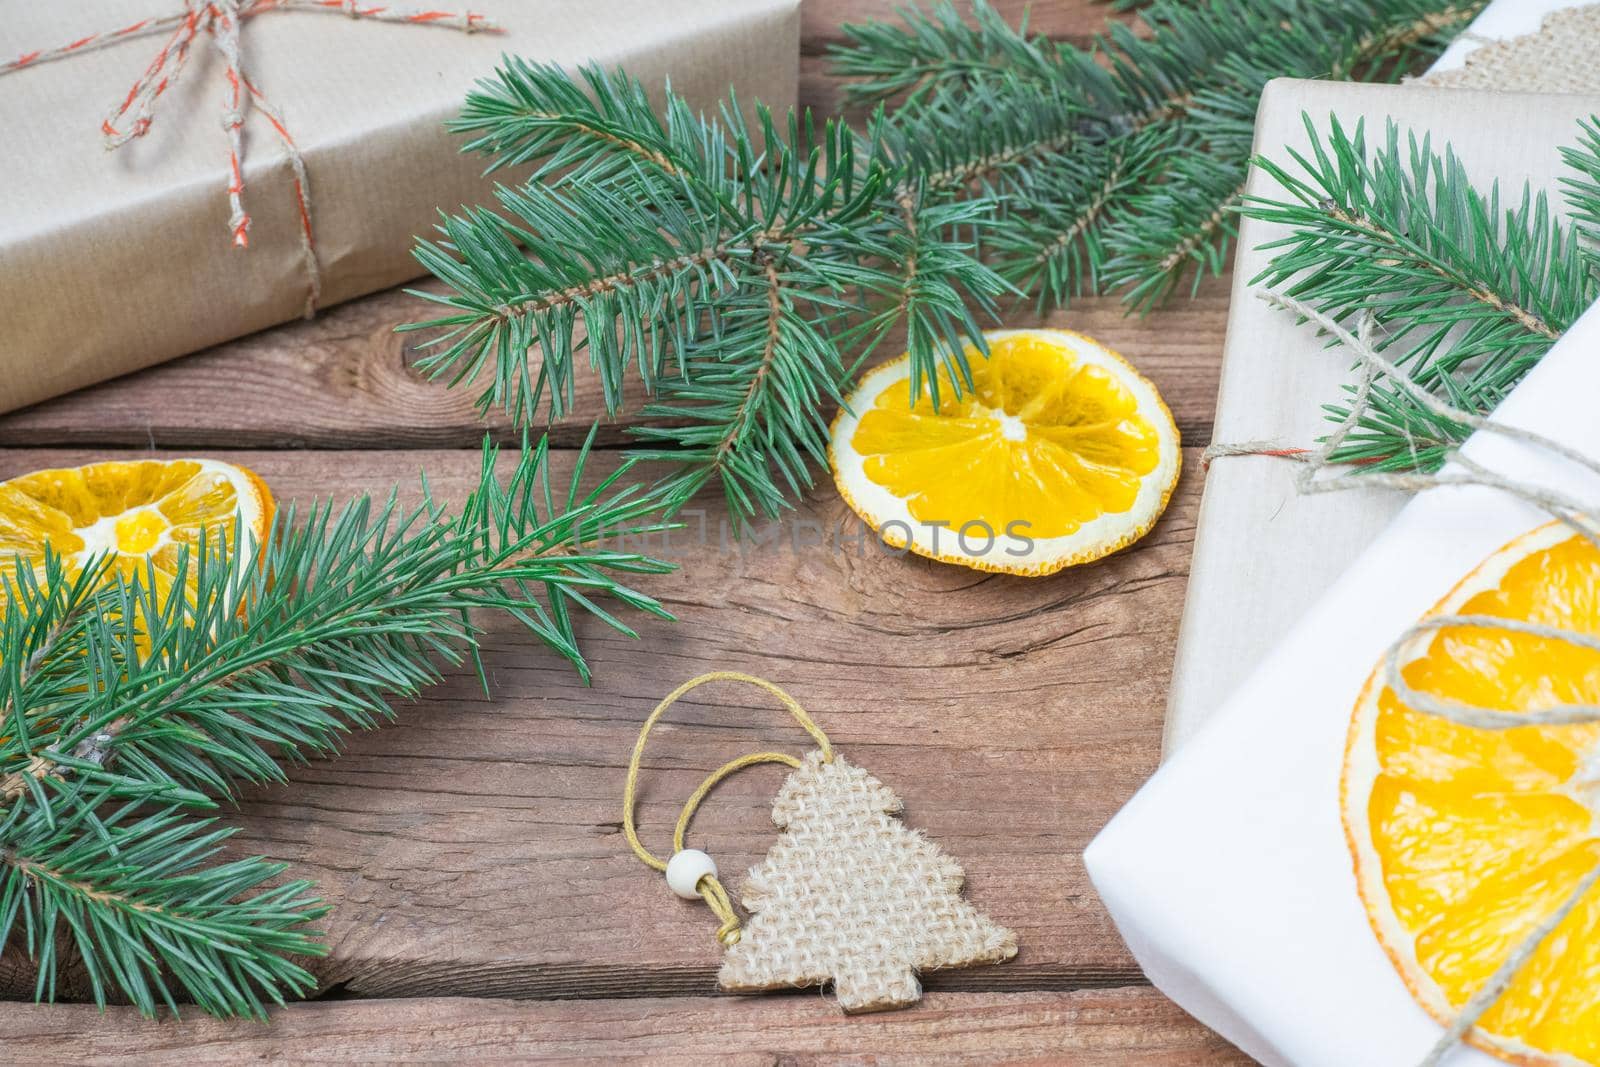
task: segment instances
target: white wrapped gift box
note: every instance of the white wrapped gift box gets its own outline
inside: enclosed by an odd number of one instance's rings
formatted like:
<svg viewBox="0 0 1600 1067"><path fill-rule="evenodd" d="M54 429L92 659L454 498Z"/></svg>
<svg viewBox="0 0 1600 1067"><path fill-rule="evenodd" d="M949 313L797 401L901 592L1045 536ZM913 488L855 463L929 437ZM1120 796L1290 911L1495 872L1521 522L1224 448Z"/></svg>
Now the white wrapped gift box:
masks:
<svg viewBox="0 0 1600 1067"><path fill-rule="evenodd" d="M1153 777L1090 845L1085 858L1092 880L1142 967L1159 989L1263 1063L1334 1067L1416 1063L1438 1039L1442 1030L1413 1000L1374 937L1359 901L1339 813L1339 784L1347 727L1360 689L1389 644L1493 550L1550 517L1505 493L1479 488L1433 489L1414 498L1240 687L1209 724ZM1542 433L1591 456L1600 457L1600 308L1589 311L1499 408L1497 421ZM1600 479L1545 451L1480 431L1463 453L1498 473L1600 501ZM1452 1067L1497 1063L1486 1055L1463 1047L1449 1062Z"/></svg>

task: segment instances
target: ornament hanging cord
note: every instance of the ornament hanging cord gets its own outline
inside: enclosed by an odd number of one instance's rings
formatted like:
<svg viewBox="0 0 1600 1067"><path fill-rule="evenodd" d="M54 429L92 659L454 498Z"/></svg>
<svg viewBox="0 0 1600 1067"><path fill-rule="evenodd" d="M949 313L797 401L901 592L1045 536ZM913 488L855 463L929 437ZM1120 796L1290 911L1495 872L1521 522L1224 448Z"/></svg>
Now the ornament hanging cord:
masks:
<svg viewBox="0 0 1600 1067"><path fill-rule="evenodd" d="M1548 513L1600 550L1600 515L1591 504L1541 485L1508 479L1454 450L1447 458L1447 469L1437 474L1375 472L1341 474L1319 480L1318 473L1334 465L1331 457L1370 407L1373 384L1384 377L1431 413L1469 429L1510 439L1569 461L1599 477L1600 462L1550 437L1457 409L1417 385L1403 370L1381 356L1371 342L1372 316L1364 313L1356 334L1308 304L1280 293L1261 293L1262 300L1301 317L1339 341L1357 359L1360 372L1353 404L1318 450L1235 450L1223 445L1219 455L1254 454L1283 455L1302 464L1295 477L1297 491L1307 494L1373 487L1418 491L1445 486L1490 488L1507 493ZM1470 728L1494 730L1531 726L1565 726L1600 722L1600 705L1562 702L1530 712L1445 701L1412 687L1401 671L1409 651L1423 638L1451 628L1488 629L1557 641L1600 652L1600 636L1540 623L1485 615L1449 614L1428 617L1410 626L1383 654L1384 683L1406 707ZM1438 1067L1524 970L1548 936L1572 914L1600 880L1600 864L1583 873L1560 904L1515 945L1492 975L1468 998L1418 1067ZM1416 456L1418 443L1408 436L1407 445Z"/></svg>
<svg viewBox="0 0 1600 1067"><path fill-rule="evenodd" d="M643 724L631 756L624 788L623 832L635 854L649 867L668 874L669 882L675 881L674 863L685 865L694 875L689 885L721 921L716 937L725 946L736 944L740 936L740 920L726 891L718 879L715 865L702 853L686 848L687 829L698 807L716 785L741 769L765 763L779 763L798 770L801 760L785 752L771 751L751 753L729 761L707 776L685 802L675 825L672 860L664 860L650 852L638 837L635 821L636 798L641 759L651 730L670 707L690 691L709 682L726 680L748 683L772 693L817 743L825 762L832 762L833 750L827 737L795 699L771 682L739 672L719 671L703 674L684 683L660 701ZM691 895L675 884L673 890L681 895Z"/></svg>

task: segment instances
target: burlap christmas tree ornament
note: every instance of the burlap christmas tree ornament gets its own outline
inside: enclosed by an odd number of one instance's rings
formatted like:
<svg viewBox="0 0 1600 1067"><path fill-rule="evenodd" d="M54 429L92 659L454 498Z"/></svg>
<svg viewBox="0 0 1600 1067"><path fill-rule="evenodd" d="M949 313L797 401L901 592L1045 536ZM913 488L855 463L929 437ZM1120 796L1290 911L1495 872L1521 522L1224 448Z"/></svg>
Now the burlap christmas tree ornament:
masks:
<svg viewBox="0 0 1600 1067"><path fill-rule="evenodd" d="M679 896L703 899L723 922L717 937L728 949L717 980L725 991L746 992L831 984L842 1008L849 1013L903 1008L920 1000L919 971L1003 962L1016 954L1015 935L991 921L961 897L964 873L934 842L898 821L904 804L885 784L837 755L826 737L794 699L765 680L731 672L714 672L689 681L664 699L644 722L629 768L624 801L624 831L634 851L646 864L665 872L670 886ZM758 752L732 761L710 774L687 801L677 823L672 860L664 862L641 845L634 822L639 765L650 729L676 700L695 687L715 679L752 683L775 695L819 744L803 760L782 752ZM776 797L771 817L782 833L764 860L749 872L740 897L751 919L742 926L709 856L685 847L686 831L697 806L717 783L741 768L771 761L794 768Z"/></svg>
<svg viewBox="0 0 1600 1067"><path fill-rule="evenodd" d="M1485 41L1466 56L1463 67L1437 71L1417 79L1417 84L1459 88L1558 93L1600 92L1600 65L1594 62L1600 43L1600 3L1557 10L1546 17L1538 31L1510 39Z"/></svg>

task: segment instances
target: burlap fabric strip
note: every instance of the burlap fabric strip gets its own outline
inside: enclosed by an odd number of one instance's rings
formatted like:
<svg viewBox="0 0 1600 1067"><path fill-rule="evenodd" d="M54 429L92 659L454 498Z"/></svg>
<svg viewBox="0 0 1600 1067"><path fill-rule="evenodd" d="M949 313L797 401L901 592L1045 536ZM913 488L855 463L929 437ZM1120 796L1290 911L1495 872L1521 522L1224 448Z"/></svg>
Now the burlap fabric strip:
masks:
<svg viewBox="0 0 1600 1067"><path fill-rule="evenodd" d="M1546 17L1539 31L1511 39L1485 41L1467 56L1463 67L1430 73L1415 80L1415 84L1439 87L1557 93L1576 93L1600 91L1600 66L1594 59L1600 52L1600 3L1559 10Z"/></svg>

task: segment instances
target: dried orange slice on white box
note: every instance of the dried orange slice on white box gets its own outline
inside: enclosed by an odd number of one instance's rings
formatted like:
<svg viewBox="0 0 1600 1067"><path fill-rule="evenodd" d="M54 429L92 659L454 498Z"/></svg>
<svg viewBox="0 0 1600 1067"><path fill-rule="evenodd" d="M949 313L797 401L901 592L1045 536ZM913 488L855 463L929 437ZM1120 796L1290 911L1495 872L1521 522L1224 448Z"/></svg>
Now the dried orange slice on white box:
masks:
<svg viewBox="0 0 1600 1067"><path fill-rule="evenodd" d="M1561 907L1600 858L1600 724L1477 729L1407 707L1387 684L1381 663L1368 682L1352 715L1341 789L1343 816L1363 904L1380 942L1415 999L1441 1023L1450 1023L1518 945ZM1600 890L1591 890L1537 950L1467 1039L1505 1059L1524 1064L1600 1064ZM1451 626L1417 643L1401 674L1411 688L1453 703L1523 712L1561 703L1600 704L1600 650L1501 628ZM1472 571L1431 614L1489 616L1600 636L1600 550L1564 523L1551 523L1510 542Z"/></svg>
<svg viewBox="0 0 1600 1067"><path fill-rule="evenodd" d="M967 349L973 384L958 391L947 373L942 373L937 407L923 394L912 404L909 355L890 362L865 375L832 426L829 452L836 482L847 503L888 543L925 556L982 570L1036 576L1099 558L1128 545L1149 531L1169 501L1182 465L1179 436L1170 412L1154 386L1118 354L1081 334L1038 328L987 333L988 355Z"/></svg>

